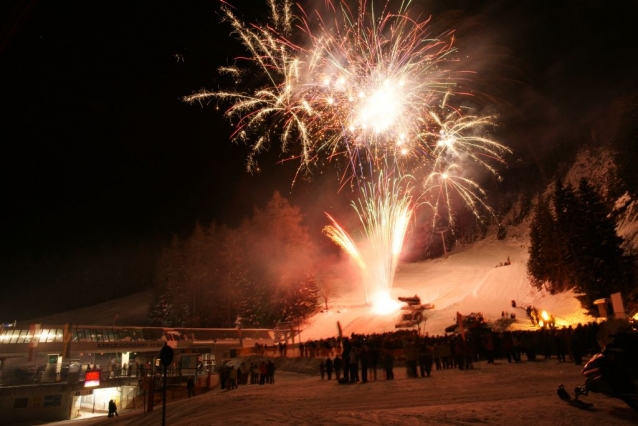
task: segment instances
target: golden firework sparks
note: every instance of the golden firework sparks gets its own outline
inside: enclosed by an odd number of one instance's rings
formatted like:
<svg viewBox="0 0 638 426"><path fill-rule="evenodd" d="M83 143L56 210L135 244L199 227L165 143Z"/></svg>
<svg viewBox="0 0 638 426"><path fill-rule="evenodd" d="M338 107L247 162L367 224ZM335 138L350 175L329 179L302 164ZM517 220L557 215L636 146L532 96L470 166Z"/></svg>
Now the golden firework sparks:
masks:
<svg viewBox="0 0 638 426"><path fill-rule="evenodd" d="M188 102L217 102L230 105L224 114L234 123L233 141L246 143L252 148L248 160L249 172L257 168L256 156L278 138L282 152L299 161L299 172L332 160L346 165L344 180L362 188L362 199L353 205L360 217L366 238L376 248L376 260L364 260L352 239L333 219L326 233L361 265L380 267L381 288L389 289L413 207L412 200L418 199L432 207L434 221L444 206L449 224L453 222L451 196L456 193L478 217L480 208L486 208L483 189L463 172L464 165L471 161L496 174L492 163L501 162L510 149L486 136L486 130L494 125L495 117L477 115L464 103L470 95L459 87L461 82L467 83L468 72L462 70L454 43L454 31L433 36L430 32L429 19L411 15L409 0L402 1L394 11L389 1L378 10L372 1L358 0L353 8L347 0L326 0L321 8L306 10L289 0L268 0L270 19L267 25L247 24L238 18L229 2L221 1L222 14L249 54L238 58L235 65L221 68L219 73L232 77L238 88L213 91L203 90L183 98ZM409 175L419 184L408 187L403 179ZM250 85L242 80L250 75ZM379 181L372 186L364 182Z"/></svg>

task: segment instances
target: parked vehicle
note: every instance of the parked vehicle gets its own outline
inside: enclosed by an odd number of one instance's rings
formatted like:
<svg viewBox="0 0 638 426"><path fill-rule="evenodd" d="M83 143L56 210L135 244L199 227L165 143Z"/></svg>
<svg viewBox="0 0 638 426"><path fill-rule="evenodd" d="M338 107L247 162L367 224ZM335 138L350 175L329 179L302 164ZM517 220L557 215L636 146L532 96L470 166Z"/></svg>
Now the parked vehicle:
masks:
<svg viewBox="0 0 638 426"><path fill-rule="evenodd" d="M592 404L582 402L578 397L586 396L591 392L601 393L609 397L621 399L634 410L638 411L638 329L635 322L631 322L628 328L621 332L614 335L612 341L606 344L601 352L593 356L583 367L582 373L585 377L585 384L575 387L575 399L570 397L560 384L557 394L563 399L582 408L591 407Z"/></svg>

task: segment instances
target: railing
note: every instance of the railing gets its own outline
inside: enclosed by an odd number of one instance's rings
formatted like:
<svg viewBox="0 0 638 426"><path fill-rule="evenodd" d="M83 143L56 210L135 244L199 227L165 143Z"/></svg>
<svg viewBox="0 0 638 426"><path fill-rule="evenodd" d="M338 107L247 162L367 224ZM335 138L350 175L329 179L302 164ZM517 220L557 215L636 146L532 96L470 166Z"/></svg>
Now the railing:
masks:
<svg viewBox="0 0 638 426"><path fill-rule="evenodd" d="M74 326L66 325L62 326L56 325L52 326L35 324L30 326L10 327L11 328L0 327L0 345L47 343L62 343L68 340L72 343L83 342L94 342L98 343L119 342L187 341L217 341L242 339L249 340L271 340L273 336L273 331L269 329L205 328L178 328L118 326L88 326L78 325Z"/></svg>
<svg viewBox="0 0 638 426"><path fill-rule="evenodd" d="M0 387L28 385L41 384L67 384L80 383L84 382L84 374L63 372L55 373L45 373L42 369L30 368L17 368L9 372L4 371L0 377ZM107 383L111 386L119 386L123 385L132 386L137 386L138 382L142 377L134 374L130 376L120 376L110 377L110 372L106 371L102 371L100 379L101 383ZM172 377L178 374L171 371Z"/></svg>

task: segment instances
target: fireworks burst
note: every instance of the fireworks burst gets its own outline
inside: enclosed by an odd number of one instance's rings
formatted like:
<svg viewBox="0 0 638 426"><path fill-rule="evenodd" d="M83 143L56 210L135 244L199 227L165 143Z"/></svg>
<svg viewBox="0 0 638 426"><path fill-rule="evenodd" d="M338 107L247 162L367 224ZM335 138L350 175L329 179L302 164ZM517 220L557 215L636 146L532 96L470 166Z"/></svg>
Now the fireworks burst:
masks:
<svg viewBox="0 0 638 426"><path fill-rule="evenodd" d="M288 0L270 0L270 25L254 25L241 22L228 2L222 1L223 15L250 55L237 59L236 65L219 69L239 83L240 90L200 91L184 98L188 102L222 102L230 105L225 114L235 125L232 140L246 143L252 148L247 163L250 172L257 167L256 156L276 138L289 159L298 159L300 173L325 162L340 164L343 180L361 188L362 198L354 206L374 254L363 259L360 249L335 220L325 232L352 256L363 269L379 268L377 289L390 289L404 236L414 207L413 200L425 200L433 209L434 219L443 205L452 223L451 194L458 194L477 216L484 194L480 186L461 172L466 161L476 163L495 173L490 163L501 160L508 149L484 135L493 122L493 117L476 115L464 102L470 97L458 88L470 73L460 70L452 31L434 36L429 33L429 20L410 16L410 0L404 0L394 12L388 3L376 10L374 1L358 0L352 9L348 0L325 0L323 10L306 11ZM259 83L252 89L240 81L246 74ZM413 176L417 183L413 187L405 182L405 176Z"/></svg>

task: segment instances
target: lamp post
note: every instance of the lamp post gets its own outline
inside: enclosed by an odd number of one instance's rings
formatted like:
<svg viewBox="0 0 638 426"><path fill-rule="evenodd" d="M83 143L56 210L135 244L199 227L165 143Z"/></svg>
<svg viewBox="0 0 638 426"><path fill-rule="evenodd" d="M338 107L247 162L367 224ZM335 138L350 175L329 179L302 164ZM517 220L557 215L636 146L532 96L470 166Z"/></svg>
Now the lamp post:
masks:
<svg viewBox="0 0 638 426"><path fill-rule="evenodd" d="M163 403L162 422L162 426L165 426L166 402L166 397L167 375L167 367L172 363L174 355L173 349L165 343L160 352L160 361L164 368L163 383Z"/></svg>

